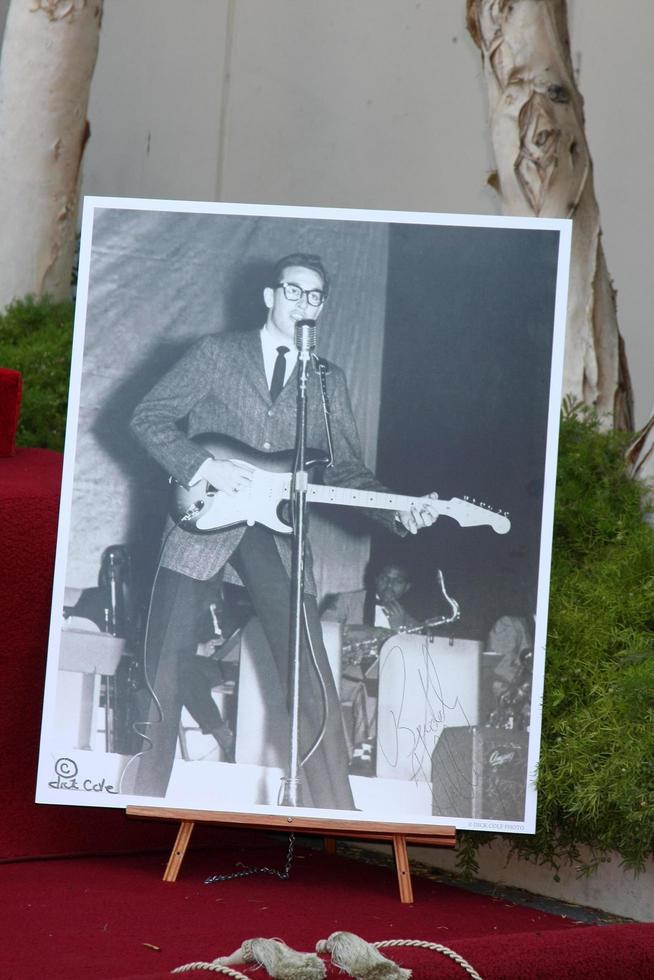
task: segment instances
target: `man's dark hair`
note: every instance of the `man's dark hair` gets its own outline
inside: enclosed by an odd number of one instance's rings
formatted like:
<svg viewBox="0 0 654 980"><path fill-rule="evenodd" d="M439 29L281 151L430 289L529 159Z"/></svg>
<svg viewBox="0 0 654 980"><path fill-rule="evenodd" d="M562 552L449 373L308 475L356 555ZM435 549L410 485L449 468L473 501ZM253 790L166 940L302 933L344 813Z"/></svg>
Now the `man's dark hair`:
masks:
<svg viewBox="0 0 654 980"><path fill-rule="evenodd" d="M395 568L402 572L411 586L412 578L407 565L401 560L397 560L391 557L382 558L378 557L369 561L365 569L364 576L364 584L367 589L374 588L377 580L382 571L389 567Z"/></svg>
<svg viewBox="0 0 654 980"><path fill-rule="evenodd" d="M297 253L292 253L278 260L272 271L271 281L270 285L275 288L281 280L285 269L294 266L310 269L318 273L321 277L323 281L323 293L327 296L329 283L327 274L324 266L321 257L315 254L303 253Z"/></svg>

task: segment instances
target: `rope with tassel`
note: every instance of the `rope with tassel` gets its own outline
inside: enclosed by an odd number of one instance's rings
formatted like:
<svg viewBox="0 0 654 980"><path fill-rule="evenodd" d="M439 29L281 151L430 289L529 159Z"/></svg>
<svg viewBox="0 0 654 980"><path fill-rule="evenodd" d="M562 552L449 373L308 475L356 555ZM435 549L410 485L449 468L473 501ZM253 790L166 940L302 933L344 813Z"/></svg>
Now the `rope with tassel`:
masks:
<svg viewBox="0 0 654 980"><path fill-rule="evenodd" d="M213 962L196 961L185 964L172 970L171 973L179 973L188 972L196 970L207 970L216 972L234 978L234 980L252 980L244 974Z"/></svg>
<svg viewBox="0 0 654 980"><path fill-rule="evenodd" d="M173 973L184 972L190 969L217 969L224 968L235 977L242 978L243 974L233 972L230 968L237 965L252 964L264 967L274 980L322 980L326 975L325 966L315 953L304 953L294 950L280 940L257 938L247 940L231 955L217 958L210 964L187 964L172 971Z"/></svg>
<svg viewBox="0 0 654 980"><path fill-rule="evenodd" d="M480 976L466 960L454 951L440 944L419 940L384 940L370 944L354 934L346 932L335 932L326 940L321 941L316 945L317 952L329 952L333 964L357 980L409 980L412 971L403 969L380 953L380 948L401 946L427 948L443 954L449 957L460 966L475 980L483 980Z"/></svg>
<svg viewBox="0 0 654 980"><path fill-rule="evenodd" d="M196 969L205 969L223 973L239 980L249 980L242 974L230 968L238 965L253 964L265 968L272 980L322 980L326 975L325 965L316 954L328 954L335 966L357 980L409 980L413 971L401 967L380 952L380 948L410 947L425 948L441 953L454 961L475 980L483 979L466 960L453 950L440 944L422 940L392 939L369 943L352 933L340 931L317 943L315 953L298 952L277 939L248 939L231 955L217 958L210 963L197 962L186 964L175 969L171 973L181 973Z"/></svg>
<svg viewBox="0 0 654 980"><path fill-rule="evenodd" d="M466 960L453 950L441 944L418 940L385 940L371 944L377 948L382 948L399 946L403 946L425 948L433 950L449 957L466 971L475 980L483 980L477 972Z"/></svg>

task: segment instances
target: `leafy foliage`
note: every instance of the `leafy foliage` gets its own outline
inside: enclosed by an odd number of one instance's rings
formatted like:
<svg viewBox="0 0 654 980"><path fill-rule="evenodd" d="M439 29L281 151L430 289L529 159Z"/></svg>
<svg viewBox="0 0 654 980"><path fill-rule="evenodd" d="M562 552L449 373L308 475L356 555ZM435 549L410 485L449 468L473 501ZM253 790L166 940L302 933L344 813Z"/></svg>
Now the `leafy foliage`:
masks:
<svg viewBox="0 0 654 980"><path fill-rule="evenodd" d="M510 836L513 853L558 869L562 862L574 863L581 874L591 874L612 850L620 853L624 866L638 871L654 852L654 529L643 521L646 489L627 475L624 463L625 433L601 431L595 415L578 407L563 417L560 442L540 765L537 831L534 836ZM466 832L465 871L475 870L469 838L478 836ZM592 858L584 863L580 859L579 844L590 846Z"/></svg>
<svg viewBox="0 0 654 980"><path fill-rule="evenodd" d="M50 448L59 451L63 450L70 365L73 316L73 303L55 303L46 299L29 298L11 304L0 316L0 366L20 371L23 376L24 388L17 439L18 445L28 447Z"/></svg>

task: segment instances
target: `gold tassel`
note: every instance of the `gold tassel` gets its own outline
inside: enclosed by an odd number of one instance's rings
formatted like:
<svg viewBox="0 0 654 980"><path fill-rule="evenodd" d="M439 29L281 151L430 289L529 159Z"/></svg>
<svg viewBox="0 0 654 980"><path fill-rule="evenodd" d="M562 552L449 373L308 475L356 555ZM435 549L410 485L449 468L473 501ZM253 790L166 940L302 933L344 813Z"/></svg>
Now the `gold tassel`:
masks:
<svg viewBox="0 0 654 980"><path fill-rule="evenodd" d="M412 974L410 970L404 969L385 957L373 946L354 934L346 932L335 932L326 940L321 940L315 948L318 953L329 953L335 966L344 971L357 980L409 980Z"/></svg>
<svg viewBox="0 0 654 980"><path fill-rule="evenodd" d="M322 980L326 975L325 966L315 953L302 953L294 950L281 941L274 939L256 938L245 941L231 956L219 957L213 961L216 965L229 966L253 963L263 966L274 980Z"/></svg>

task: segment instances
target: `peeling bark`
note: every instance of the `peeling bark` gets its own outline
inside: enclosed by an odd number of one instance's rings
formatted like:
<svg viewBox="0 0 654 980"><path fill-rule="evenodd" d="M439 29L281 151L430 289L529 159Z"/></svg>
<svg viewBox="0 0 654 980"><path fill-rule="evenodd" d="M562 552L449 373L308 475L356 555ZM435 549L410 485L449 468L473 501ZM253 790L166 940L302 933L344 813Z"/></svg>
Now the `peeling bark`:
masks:
<svg viewBox="0 0 654 980"><path fill-rule="evenodd" d="M30 12L34 12L41 11L45 12L50 20L62 20L68 18L72 20L77 12L88 6L89 0L32 0L32 4L30 8Z"/></svg>
<svg viewBox="0 0 654 980"><path fill-rule="evenodd" d="M57 299L69 297L83 150L90 131L86 117L90 86L97 55L103 0L12 0L8 12L0 61L0 174L0 213L3 217L3 234L0 240L0 310L14 299L29 295L49 295Z"/></svg>
<svg viewBox="0 0 654 980"><path fill-rule="evenodd" d="M574 79L568 34L566 0L466 0L468 30L481 52L489 99L491 135L497 164L496 185L505 214L573 218L572 250L563 393L594 407L611 424L620 428L633 428L633 401L627 364L618 327L615 296L604 258L598 207L593 186L592 162L585 134L583 102Z"/></svg>
<svg viewBox="0 0 654 980"><path fill-rule="evenodd" d="M649 502L648 515L649 522L654 524L654 413L648 422L640 431L626 452L626 462L631 475L649 485L653 492Z"/></svg>

